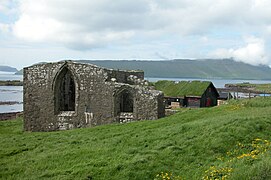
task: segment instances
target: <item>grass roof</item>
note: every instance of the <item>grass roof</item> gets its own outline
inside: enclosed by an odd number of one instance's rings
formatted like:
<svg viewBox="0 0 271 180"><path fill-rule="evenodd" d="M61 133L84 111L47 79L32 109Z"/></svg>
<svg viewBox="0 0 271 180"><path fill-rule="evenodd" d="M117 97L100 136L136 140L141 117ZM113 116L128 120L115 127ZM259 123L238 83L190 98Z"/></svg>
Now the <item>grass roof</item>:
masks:
<svg viewBox="0 0 271 180"><path fill-rule="evenodd" d="M159 81L158 80L155 84L155 88L158 90L163 91L165 96L179 97L188 96L201 96L206 90L211 83L212 82L206 81L182 81L178 82L163 80Z"/></svg>

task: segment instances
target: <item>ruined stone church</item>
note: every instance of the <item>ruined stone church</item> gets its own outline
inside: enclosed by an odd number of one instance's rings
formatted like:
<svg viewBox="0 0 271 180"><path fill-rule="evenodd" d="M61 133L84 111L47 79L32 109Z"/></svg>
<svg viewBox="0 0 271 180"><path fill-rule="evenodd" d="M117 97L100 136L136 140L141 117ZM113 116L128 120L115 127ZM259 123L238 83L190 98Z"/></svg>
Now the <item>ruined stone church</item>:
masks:
<svg viewBox="0 0 271 180"><path fill-rule="evenodd" d="M90 127L98 125L114 123L121 123L142 120L150 120L157 119L164 116L163 92L154 90L144 78L144 71L125 71L108 69L85 63L79 63L72 61L62 61L60 62L39 64L24 68L24 129L27 131L47 131L64 130L85 127Z"/></svg>

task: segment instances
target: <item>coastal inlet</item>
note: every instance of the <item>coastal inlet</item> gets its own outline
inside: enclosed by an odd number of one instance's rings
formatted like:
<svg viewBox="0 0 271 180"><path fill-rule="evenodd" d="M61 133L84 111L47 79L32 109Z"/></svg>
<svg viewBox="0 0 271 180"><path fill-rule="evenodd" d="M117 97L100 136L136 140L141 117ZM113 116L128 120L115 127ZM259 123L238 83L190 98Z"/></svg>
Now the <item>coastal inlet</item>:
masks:
<svg viewBox="0 0 271 180"><path fill-rule="evenodd" d="M19 112L23 111L23 86L0 86L0 113L13 112Z"/></svg>

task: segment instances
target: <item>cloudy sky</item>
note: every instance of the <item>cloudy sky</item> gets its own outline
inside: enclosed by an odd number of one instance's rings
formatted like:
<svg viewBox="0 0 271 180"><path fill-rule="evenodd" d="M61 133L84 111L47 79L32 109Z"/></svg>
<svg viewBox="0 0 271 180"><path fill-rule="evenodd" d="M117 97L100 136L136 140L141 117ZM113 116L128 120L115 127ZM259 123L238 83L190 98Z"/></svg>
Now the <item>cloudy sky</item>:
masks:
<svg viewBox="0 0 271 180"><path fill-rule="evenodd" d="M149 59L164 60L182 58L233 58L237 61L241 61L255 65L271 65L271 0L145 0L37 0L0 0L0 64L13 66L20 68L42 61L55 61L67 59Z"/></svg>

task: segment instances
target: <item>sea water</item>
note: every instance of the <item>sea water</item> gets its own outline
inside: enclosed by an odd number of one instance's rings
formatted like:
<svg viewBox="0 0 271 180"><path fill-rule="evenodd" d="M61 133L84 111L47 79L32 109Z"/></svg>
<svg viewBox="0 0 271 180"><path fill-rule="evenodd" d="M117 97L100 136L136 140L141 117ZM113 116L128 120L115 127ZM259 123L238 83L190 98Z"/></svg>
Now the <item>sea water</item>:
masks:
<svg viewBox="0 0 271 180"><path fill-rule="evenodd" d="M14 101L19 102L19 104L9 105L0 105L0 113L7 112L13 112L22 111L23 109L23 103L22 105L23 99L23 87L21 86L0 86L0 101ZM191 81L195 80L204 81L209 81L213 82L214 86L217 88L222 88L227 84L234 84L239 83L248 82L252 84L262 84L271 83L271 80L239 80L219 79L198 79L170 78L156 78L146 77L145 79L151 82L155 82L159 80L163 80L182 81ZM22 80L24 76L20 75L8 74L6 73L4 74L0 72L0 80Z"/></svg>
<svg viewBox="0 0 271 180"><path fill-rule="evenodd" d="M7 102L9 101L18 102L18 104L8 105L0 105L0 113L11 112L16 112L23 111L23 87L21 86L0 86L0 102ZM0 72L0 80L22 80L24 76L20 75L15 75L10 73L6 73Z"/></svg>

